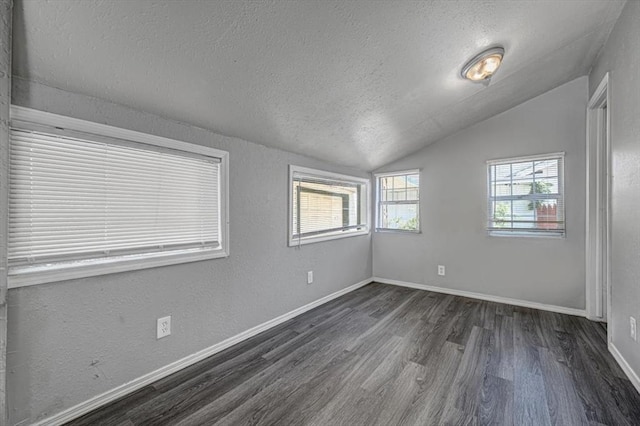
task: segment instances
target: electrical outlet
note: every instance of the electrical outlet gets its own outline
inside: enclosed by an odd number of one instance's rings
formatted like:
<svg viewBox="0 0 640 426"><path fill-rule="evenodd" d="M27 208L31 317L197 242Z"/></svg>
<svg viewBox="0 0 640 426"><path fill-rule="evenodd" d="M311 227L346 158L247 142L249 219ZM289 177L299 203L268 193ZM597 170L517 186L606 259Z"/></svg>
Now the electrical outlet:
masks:
<svg viewBox="0 0 640 426"><path fill-rule="evenodd" d="M630 319L630 337L635 341L637 341L636 322L636 320L635 318L631 316Z"/></svg>
<svg viewBox="0 0 640 426"><path fill-rule="evenodd" d="M166 316L168 317L158 318L157 321L157 339L160 339L170 335L171 333L171 316Z"/></svg>
<svg viewBox="0 0 640 426"><path fill-rule="evenodd" d="M313 271L308 271L307 276L307 284L312 284L313 282Z"/></svg>
<svg viewBox="0 0 640 426"><path fill-rule="evenodd" d="M443 265L438 265L438 275L443 276L445 276L445 266Z"/></svg>

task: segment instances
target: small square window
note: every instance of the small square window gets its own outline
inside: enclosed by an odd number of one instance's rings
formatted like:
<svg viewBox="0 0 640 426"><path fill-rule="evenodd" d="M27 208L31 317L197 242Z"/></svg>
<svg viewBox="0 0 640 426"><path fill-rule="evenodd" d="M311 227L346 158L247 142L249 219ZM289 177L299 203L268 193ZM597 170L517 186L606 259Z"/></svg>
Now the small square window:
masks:
<svg viewBox="0 0 640 426"><path fill-rule="evenodd" d="M420 175L418 170L389 173L376 174L377 192L377 214L376 231L420 232L419 210L420 206L419 197L420 189Z"/></svg>
<svg viewBox="0 0 640 426"><path fill-rule="evenodd" d="M546 236L565 236L564 194L563 185L564 153L510 159L494 160L488 162L488 230L491 235Z"/></svg>

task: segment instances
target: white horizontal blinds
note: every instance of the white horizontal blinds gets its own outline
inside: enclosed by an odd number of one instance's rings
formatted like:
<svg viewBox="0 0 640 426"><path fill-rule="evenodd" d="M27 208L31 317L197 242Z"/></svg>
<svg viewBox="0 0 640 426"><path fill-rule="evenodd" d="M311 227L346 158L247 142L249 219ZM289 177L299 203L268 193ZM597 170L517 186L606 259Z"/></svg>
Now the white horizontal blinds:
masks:
<svg viewBox="0 0 640 426"><path fill-rule="evenodd" d="M325 178L294 172L293 177L293 200L292 229L294 238L302 238L326 233L347 231L353 229L358 229L364 226L364 217L361 207L361 200L362 184Z"/></svg>
<svg viewBox="0 0 640 426"><path fill-rule="evenodd" d="M219 189L219 160L205 156L133 143L94 141L12 128L10 158L9 260L12 265L37 264L67 260L83 260L139 253L153 253L189 248L211 248L220 246Z"/></svg>
<svg viewBox="0 0 640 426"><path fill-rule="evenodd" d="M537 157L530 160L525 159L508 162L494 162L489 164L489 222L488 226L490 230L548 233L564 234L565 228L563 182L563 155L557 155L544 158Z"/></svg>
<svg viewBox="0 0 640 426"><path fill-rule="evenodd" d="M419 230L419 173L403 173L392 175L380 176L378 183L379 192L378 197L379 201L378 208L379 219L378 228L383 229L403 230L414 231Z"/></svg>

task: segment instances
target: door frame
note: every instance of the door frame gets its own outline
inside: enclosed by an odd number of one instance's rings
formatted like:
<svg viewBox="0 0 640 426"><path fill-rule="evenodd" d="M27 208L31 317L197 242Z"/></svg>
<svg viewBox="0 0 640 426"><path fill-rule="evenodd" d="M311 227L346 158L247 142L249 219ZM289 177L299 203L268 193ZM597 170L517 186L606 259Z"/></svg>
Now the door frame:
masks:
<svg viewBox="0 0 640 426"><path fill-rule="evenodd" d="M587 317L592 320L605 322L609 322L611 310L611 274L610 270L611 246L611 154L610 121L611 109L609 85L609 72L604 77L591 97L587 106L586 153L586 301Z"/></svg>

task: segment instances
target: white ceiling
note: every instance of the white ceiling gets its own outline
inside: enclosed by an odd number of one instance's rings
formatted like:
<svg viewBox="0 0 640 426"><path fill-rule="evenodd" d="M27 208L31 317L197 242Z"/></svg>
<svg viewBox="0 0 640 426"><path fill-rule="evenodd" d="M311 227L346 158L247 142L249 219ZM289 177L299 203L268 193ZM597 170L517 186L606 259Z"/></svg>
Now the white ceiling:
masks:
<svg viewBox="0 0 640 426"><path fill-rule="evenodd" d="M339 164L371 170L417 150L446 136L587 73L623 7L624 0L484 1L270 1L64 0L16 0L14 19L14 74L65 90L90 95L258 143L308 155ZM479 51L497 43L506 48L504 63L488 88L459 78L460 67Z"/></svg>

